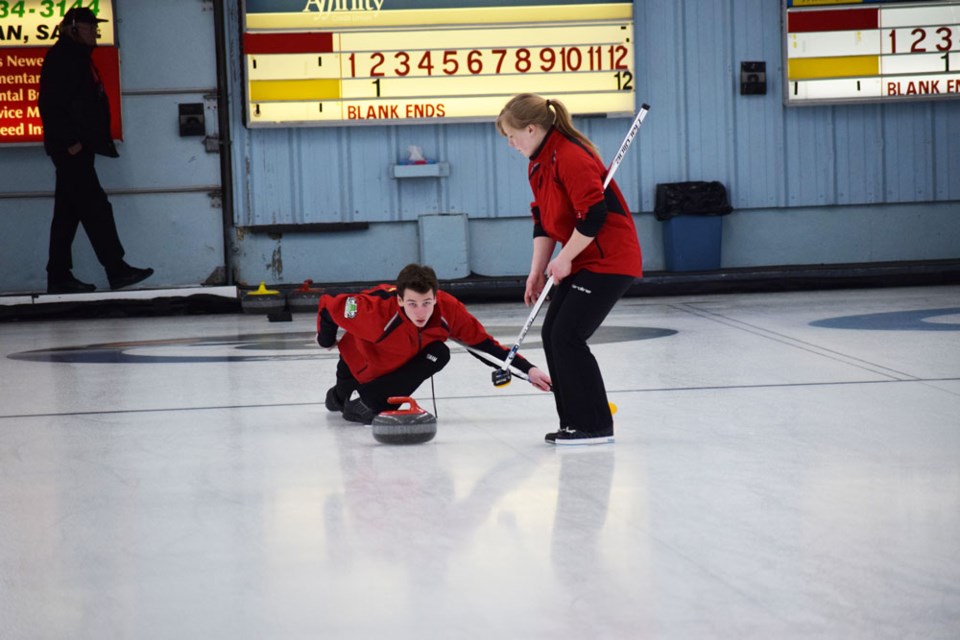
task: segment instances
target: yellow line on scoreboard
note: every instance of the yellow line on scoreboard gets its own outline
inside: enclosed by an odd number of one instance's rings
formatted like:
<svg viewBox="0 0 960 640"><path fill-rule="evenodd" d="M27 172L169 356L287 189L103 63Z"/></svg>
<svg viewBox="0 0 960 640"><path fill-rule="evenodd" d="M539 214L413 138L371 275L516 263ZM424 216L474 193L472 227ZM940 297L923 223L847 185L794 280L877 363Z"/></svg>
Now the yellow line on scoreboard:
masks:
<svg viewBox="0 0 960 640"><path fill-rule="evenodd" d="M879 75L880 69L880 57L875 56L847 56L812 58L801 58L788 60L788 77L789 81L811 79L874 76Z"/></svg>
<svg viewBox="0 0 960 640"><path fill-rule="evenodd" d="M480 24L580 22L602 20L632 20L633 8L629 3L551 5L546 1L543 5L516 7L491 7L448 9L421 9L378 11L339 11L331 12L305 11L278 13L247 13L246 18L246 30L269 30L302 29L348 30L352 28L368 29L381 27Z"/></svg>
<svg viewBox="0 0 960 640"><path fill-rule="evenodd" d="M250 101L295 101L340 99L340 79L309 79L307 80L259 80L250 82Z"/></svg>

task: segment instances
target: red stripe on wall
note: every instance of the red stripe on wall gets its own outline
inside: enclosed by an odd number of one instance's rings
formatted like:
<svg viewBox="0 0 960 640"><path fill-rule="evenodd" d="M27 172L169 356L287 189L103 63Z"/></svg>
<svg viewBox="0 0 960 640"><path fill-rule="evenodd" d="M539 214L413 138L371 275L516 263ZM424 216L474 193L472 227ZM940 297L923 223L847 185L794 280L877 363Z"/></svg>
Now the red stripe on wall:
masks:
<svg viewBox="0 0 960 640"><path fill-rule="evenodd" d="M243 42L244 54L272 54L295 53L329 53L333 51L333 33L293 33L271 34L256 34L244 33Z"/></svg>
<svg viewBox="0 0 960 640"><path fill-rule="evenodd" d="M852 9L805 11L788 11L788 33L879 29L879 9L873 8L858 8Z"/></svg>

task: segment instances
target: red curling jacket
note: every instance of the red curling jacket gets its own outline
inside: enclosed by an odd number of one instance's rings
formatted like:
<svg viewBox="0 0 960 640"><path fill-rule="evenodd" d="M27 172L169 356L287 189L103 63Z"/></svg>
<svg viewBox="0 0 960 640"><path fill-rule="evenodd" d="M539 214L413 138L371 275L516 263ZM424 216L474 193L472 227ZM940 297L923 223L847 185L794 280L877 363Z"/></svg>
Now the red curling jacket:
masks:
<svg viewBox="0 0 960 640"><path fill-rule="evenodd" d="M321 347L331 347L336 340L337 326L346 330L338 345L340 355L358 382L366 383L398 369L429 344L451 338L476 350L487 354L502 363L510 351L494 339L457 298L443 291L437 291L434 312L422 330L410 321L397 301L396 286L383 284L356 294L324 295L319 300L317 328L317 340ZM518 354L511 365L527 374L533 366ZM476 356L491 367L498 365Z"/></svg>
<svg viewBox="0 0 960 640"><path fill-rule="evenodd" d="M555 128L551 128L537 151L531 156L528 169L529 180L535 199L531 206L535 225L534 236L547 236L560 243L567 242L575 229L595 239L572 262L572 273L584 269L599 273L642 276L642 255L633 219L628 206L615 181L611 181L605 193L602 188L607 171L601 160L578 140L567 136Z"/></svg>

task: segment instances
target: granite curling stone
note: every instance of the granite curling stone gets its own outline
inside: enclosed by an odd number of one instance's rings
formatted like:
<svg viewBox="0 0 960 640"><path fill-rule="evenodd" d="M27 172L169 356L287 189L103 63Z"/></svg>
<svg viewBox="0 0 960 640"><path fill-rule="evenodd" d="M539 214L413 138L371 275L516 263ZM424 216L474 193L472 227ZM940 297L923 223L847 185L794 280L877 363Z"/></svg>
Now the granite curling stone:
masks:
<svg viewBox="0 0 960 640"><path fill-rule="evenodd" d="M397 404L401 405L409 403L409 408L385 411L378 414L373 420L371 425L374 438L380 443L389 444L420 444L430 441L435 437L437 429L437 422L436 417L421 408L413 398L407 397L391 397L387 400L392 404Z"/></svg>

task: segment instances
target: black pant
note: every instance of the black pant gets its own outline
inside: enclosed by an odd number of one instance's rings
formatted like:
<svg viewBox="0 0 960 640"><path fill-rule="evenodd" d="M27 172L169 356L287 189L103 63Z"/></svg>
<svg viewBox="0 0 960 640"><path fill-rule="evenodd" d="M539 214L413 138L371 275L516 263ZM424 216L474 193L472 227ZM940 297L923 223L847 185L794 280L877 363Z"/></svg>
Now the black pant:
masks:
<svg viewBox="0 0 960 640"><path fill-rule="evenodd" d="M52 157L56 170L56 179L54 213L51 227L47 271L50 278L64 278L73 267L71 247L79 225L82 224L99 261L109 273L122 267L124 250L118 235L111 205L99 181L94 165L94 154L84 151L75 155L59 154Z"/></svg>
<svg viewBox="0 0 960 640"><path fill-rule="evenodd" d="M565 278L553 292L541 333L561 426L589 432L612 432L613 423L602 376L597 362L586 343L634 281L632 276L600 274L582 270Z"/></svg>
<svg viewBox="0 0 960 640"><path fill-rule="evenodd" d="M392 396L410 396L424 381L444 368L451 358L449 348L442 342L435 342L428 345L400 368L364 384L359 384L341 357L338 363L336 377L336 394L341 402L348 399L354 390L358 390L360 397L364 404L377 413L397 407L386 400Z"/></svg>

